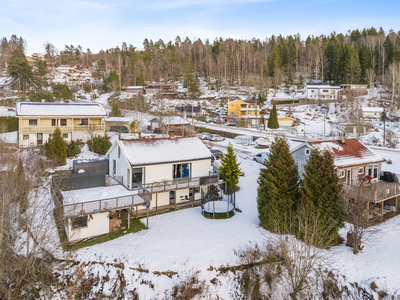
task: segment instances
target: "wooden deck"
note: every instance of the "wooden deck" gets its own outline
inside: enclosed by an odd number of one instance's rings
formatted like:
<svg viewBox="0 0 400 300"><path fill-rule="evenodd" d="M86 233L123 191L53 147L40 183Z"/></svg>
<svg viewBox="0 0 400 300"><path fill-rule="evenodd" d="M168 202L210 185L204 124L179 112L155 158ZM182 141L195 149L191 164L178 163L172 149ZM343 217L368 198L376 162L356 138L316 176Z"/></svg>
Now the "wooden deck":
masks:
<svg viewBox="0 0 400 300"><path fill-rule="evenodd" d="M400 183L394 182L379 181L371 184L360 186L353 186L345 184L343 186L344 191L347 197L351 197L357 199L364 199L364 200L376 203L381 202L394 197L400 196Z"/></svg>

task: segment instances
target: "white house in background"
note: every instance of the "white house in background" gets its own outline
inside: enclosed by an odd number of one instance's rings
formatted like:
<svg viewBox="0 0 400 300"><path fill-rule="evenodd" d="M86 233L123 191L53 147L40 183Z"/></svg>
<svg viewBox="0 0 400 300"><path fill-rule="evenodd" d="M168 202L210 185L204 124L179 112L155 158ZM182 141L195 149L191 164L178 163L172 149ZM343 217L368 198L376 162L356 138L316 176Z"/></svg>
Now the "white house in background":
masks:
<svg viewBox="0 0 400 300"><path fill-rule="evenodd" d="M107 113L101 104L93 103L84 104L78 103L51 103L29 102L16 102L16 114L19 124L19 135L18 139L19 147L33 147L43 145L53 133L56 127L59 127L64 138L68 141L80 139L85 142L90 139L90 135L99 135L104 136L105 132L104 120L107 116Z"/></svg>
<svg viewBox="0 0 400 300"><path fill-rule="evenodd" d="M338 100L339 98L339 92L341 88L338 86L329 85L329 83L306 83L305 92L305 96L307 99L314 100L322 100L320 101L329 100Z"/></svg>
<svg viewBox="0 0 400 300"><path fill-rule="evenodd" d="M142 86L130 86L126 87L125 91L129 93L143 95L144 93L144 87Z"/></svg>
<svg viewBox="0 0 400 300"><path fill-rule="evenodd" d="M363 118L371 118L378 119L380 118L383 111L384 111L383 107L362 107L362 112Z"/></svg>
<svg viewBox="0 0 400 300"><path fill-rule="evenodd" d="M76 68L75 66L67 65L61 65L57 67L56 66L56 70L61 73L66 74L70 73L74 73L76 72Z"/></svg>
<svg viewBox="0 0 400 300"><path fill-rule="evenodd" d="M210 176L211 164L211 154L207 147L196 137L183 137L179 138L143 139L120 140L116 140L108 151L110 176L117 179L120 182L128 189L143 188L149 192L152 196L152 206L157 207L182 203L201 199L201 189L209 185L218 183L218 177L214 176Z"/></svg>

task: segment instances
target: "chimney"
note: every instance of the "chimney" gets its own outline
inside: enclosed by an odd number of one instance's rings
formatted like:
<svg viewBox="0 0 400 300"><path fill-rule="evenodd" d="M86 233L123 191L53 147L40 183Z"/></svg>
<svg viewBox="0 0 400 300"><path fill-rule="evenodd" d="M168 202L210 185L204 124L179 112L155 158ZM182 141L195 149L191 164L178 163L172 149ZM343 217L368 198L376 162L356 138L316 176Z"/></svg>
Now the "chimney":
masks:
<svg viewBox="0 0 400 300"><path fill-rule="evenodd" d="M344 132L341 136L341 143L344 144L345 144L346 138L345 140L345 136Z"/></svg>
<svg viewBox="0 0 400 300"><path fill-rule="evenodd" d="M45 99L41 99L41 103L45 103L46 102Z"/></svg>

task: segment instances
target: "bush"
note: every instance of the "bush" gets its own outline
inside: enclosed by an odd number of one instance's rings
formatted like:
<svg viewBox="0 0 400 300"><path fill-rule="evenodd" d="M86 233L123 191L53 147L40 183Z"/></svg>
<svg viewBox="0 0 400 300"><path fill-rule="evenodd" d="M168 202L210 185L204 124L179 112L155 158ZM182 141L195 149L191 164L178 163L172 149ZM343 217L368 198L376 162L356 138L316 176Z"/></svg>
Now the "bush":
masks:
<svg viewBox="0 0 400 300"><path fill-rule="evenodd" d="M212 130L209 129L204 127L198 127L196 130L197 133L203 133L203 132L212 134L213 133Z"/></svg>
<svg viewBox="0 0 400 300"><path fill-rule="evenodd" d="M41 102L43 98L45 101L46 102L54 102L54 98L53 94L49 91L40 91L42 92L38 92L29 96L30 101L35 102Z"/></svg>
<svg viewBox="0 0 400 300"><path fill-rule="evenodd" d="M83 143L79 141L74 141L72 140L71 142L67 144L67 157L74 157L80 154L81 153L81 149L83 145Z"/></svg>
<svg viewBox="0 0 400 300"><path fill-rule="evenodd" d="M203 122L207 121L206 120L206 117L204 116L201 116L197 117L197 120Z"/></svg>
<svg viewBox="0 0 400 300"><path fill-rule="evenodd" d="M107 135L103 136L97 136L90 140L87 143L90 150L101 155L105 155L111 146L111 143Z"/></svg>
<svg viewBox="0 0 400 300"><path fill-rule="evenodd" d="M18 118L17 118L13 116L4 116L0 117L0 126L1 132L8 132L17 131L18 129Z"/></svg>

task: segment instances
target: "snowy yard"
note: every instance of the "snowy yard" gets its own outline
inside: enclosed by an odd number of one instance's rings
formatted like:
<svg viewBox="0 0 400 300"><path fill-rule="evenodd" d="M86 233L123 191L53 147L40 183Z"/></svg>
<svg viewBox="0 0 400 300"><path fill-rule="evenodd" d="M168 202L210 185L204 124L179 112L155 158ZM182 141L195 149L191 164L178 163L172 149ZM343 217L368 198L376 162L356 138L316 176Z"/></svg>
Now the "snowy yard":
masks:
<svg viewBox="0 0 400 300"><path fill-rule="evenodd" d="M199 278L210 280L216 276L216 271L207 270L210 266L217 267L224 265L235 265L238 261L233 251L250 242L262 243L273 235L259 226L256 198L257 192L257 180L261 165L251 160L251 156L259 151L253 147L238 146L234 145L246 177L240 177L240 190L236 195L237 206L244 212L235 214L232 218L224 220L207 219L202 216L200 207L190 208L178 211L150 217L149 222L149 230L127 235L105 243L82 249L77 252L77 259L84 261L103 261L111 263L116 262L124 263L126 268L125 275L128 280L129 288L137 287L142 299L151 299L160 295L166 290L170 290L174 280L163 277L152 276L151 272L158 271L173 271L184 277L195 270L200 270ZM366 241L364 250L357 255L352 254L352 249L343 244L330 249L332 269L339 274L346 276L348 281L368 284L374 280L380 288L393 292L399 287L400 275L396 266L400 266L400 258L398 251L400 244L398 232L400 231L400 216L377 226L371 237ZM139 275L155 284L154 290L146 285L139 285L137 281L138 274L130 268L138 268L138 266L148 269L151 273ZM221 286L213 286L214 292L225 299L230 299L229 291L231 282L227 279ZM392 159L397 167L400 160L400 153L391 154ZM224 149L230 140L214 144L216 148ZM342 229L341 234L343 238L346 234L346 230Z"/></svg>

